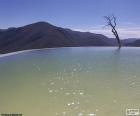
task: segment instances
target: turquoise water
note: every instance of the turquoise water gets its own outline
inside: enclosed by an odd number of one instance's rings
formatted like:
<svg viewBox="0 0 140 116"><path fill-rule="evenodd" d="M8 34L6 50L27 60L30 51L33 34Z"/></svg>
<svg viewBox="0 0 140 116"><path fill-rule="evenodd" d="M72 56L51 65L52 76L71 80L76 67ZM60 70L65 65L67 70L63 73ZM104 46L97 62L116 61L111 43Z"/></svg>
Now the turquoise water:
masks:
<svg viewBox="0 0 140 116"><path fill-rule="evenodd" d="M81 47L77 48L64 48L44 49L40 50L26 51L19 53L11 54L3 56L2 54L0 57L0 113L21 113L25 116L91 116L125 116L125 110L128 108L140 108L140 48L124 48L120 49L111 47Z"/></svg>

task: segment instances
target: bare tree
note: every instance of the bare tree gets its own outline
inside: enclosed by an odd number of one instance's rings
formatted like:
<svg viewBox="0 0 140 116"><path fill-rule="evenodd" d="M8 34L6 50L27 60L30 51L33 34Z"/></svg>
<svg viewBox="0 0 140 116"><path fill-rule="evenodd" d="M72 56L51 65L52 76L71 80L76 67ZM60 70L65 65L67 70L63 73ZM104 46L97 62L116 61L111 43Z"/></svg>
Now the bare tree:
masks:
<svg viewBox="0 0 140 116"><path fill-rule="evenodd" d="M105 26L110 26L112 28L112 32L116 38L118 43L119 49L121 47L121 43L118 33L116 29L117 23L116 22L116 18L113 14L112 16L104 16L107 22L107 25Z"/></svg>

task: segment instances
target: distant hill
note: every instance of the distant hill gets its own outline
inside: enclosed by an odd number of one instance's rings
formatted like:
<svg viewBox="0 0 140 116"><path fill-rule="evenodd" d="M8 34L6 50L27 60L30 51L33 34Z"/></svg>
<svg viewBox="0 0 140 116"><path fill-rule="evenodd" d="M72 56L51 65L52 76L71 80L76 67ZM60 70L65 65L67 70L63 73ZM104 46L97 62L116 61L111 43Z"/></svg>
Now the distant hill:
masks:
<svg viewBox="0 0 140 116"><path fill-rule="evenodd" d="M132 46L136 47L140 47L140 38L138 39L132 39L134 40L130 42L125 44L126 46L130 46L134 47Z"/></svg>
<svg viewBox="0 0 140 116"><path fill-rule="evenodd" d="M129 39L125 39L121 40L122 47L123 46L133 46L131 44L137 40L140 40L139 38L127 38ZM119 45L118 44L116 39L114 38L108 38L111 40L108 41L110 45L115 46ZM139 45L140 45L140 44L139 43Z"/></svg>
<svg viewBox="0 0 140 116"><path fill-rule="evenodd" d="M59 27L52 25L46 22L38 22L36 23L35 23L21 27L16 28L0 29L0 53L5 53L18 51L22 50L35 49L45 48L56 47L69 47L88 46L113 46L117 45L117 43L115 39L109 38L105 36L100 34L96 34L88 32L84 32L72 31L72 30ZM125 43L127 43L126 40Z"/></svg>
<svg viewBox="0 0 140 116"><path fill-rule="evenodd" d="M108 40L109 39L105 36L100 34L95 34L87 32L83 32L73 31L69 29L65 29L60 27L57 27L45 22L39 22L32 24L17 28L11 28L3 30L1 28L0 33L0 53L5 53L17 51L22 50L32 49L47 48L54 47L58 47L83 46L107 46L111 45L107 42Z"/></svg>

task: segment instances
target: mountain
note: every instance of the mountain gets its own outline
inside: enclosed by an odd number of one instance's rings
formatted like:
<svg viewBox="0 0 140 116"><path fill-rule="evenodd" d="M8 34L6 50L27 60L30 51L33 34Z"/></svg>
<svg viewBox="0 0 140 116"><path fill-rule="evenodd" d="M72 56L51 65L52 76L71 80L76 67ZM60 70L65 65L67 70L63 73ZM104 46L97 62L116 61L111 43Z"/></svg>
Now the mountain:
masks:
<svg viewBox="0 0 140 116"><path fill-rule="evenodd" d="M129 39L125 39L121 40L122 47L123 46L133 46L131 44L137 40L140 40L139 38L127 38ZM109 41L107 41L110 45L115 46L119 45L118 44L116 39L114 38L109 38Z"/></svg>
<svg viewBox="0 0 140 116"><path fill-rule="evenodd" d="M33 49L45 48L56 47L68 47L87 46L111 46L111 44L109 42L109 38L108 38L105 36L100 34L96 34L87 32L83 32L73 31L72 30L59 27L57 27L46 22L39 22L35 23L21 27L15 28L1 29L0 32L0 53L5 53L18 51L22 50Z"/></svg>
<svg viewBox="0 0 140 116"><path fill-rule="evenodd" d="M12 27L7 29L0 29L0 53L6 53L18 51L22 50L35 49L45 48L58 47L69 47L88 46L117 46L117 42L116 39L112 38L109 38L105 36L100 34L96 34L88 32L82 32L74 31L70 29L63 28L55 26L46 22L38 22L36 23L30 24L25 26L16 28ZM133 39L129 38L131 39L122 40L123 45L127 46L140 45L140 40Z"/></svg>
<svg viewBox="0 0 140 116"><path fill-rule="evenodd" d="M140 38L130 38L122 40L121 41L124 47L125 46L131 46L131 42L132 43L139 39Z"/></svg>
<svg viewBox="0 0 140 116"><path fill-rule="evenodd" d="M139 47L140 47L140 38L138 39L132 39L134 40L128 43L124 45L126 45L126 46Z"/></svg>

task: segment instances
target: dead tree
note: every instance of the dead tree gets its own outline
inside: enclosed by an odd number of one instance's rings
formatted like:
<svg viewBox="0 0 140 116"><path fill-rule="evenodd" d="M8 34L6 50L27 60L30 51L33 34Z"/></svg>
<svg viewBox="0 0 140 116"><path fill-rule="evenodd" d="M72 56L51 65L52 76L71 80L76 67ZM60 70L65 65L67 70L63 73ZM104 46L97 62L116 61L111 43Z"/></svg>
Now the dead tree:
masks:
<svg viewBox="0 0 140 116"><path fill-rule="evenodd" d="M121 43L118 33L116 29L117 23L116 22L116 18L113 14L112 16L104 16L107 22L107 25L105 26L110 26L112 28L112 32L116 38L118 43L119 49L121 47Z"/></svg>

